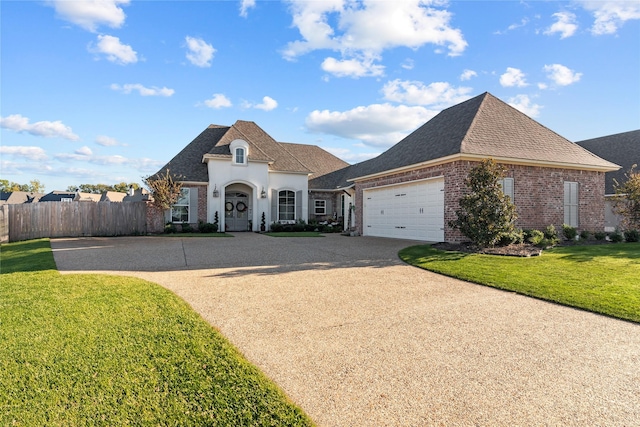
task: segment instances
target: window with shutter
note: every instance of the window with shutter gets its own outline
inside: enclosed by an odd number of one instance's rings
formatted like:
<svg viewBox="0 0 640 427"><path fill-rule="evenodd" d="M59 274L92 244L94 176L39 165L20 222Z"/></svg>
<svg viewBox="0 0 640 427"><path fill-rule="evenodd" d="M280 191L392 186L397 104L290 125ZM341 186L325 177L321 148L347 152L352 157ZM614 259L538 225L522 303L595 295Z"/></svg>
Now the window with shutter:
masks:
<svg viewBox="0 0 640 427"><path fill-rule="evenodd" d="M570 226L574 227L578 227L579 222L578 213L579 204L578 189L578 182L564 182L564 223Z"/></svg>

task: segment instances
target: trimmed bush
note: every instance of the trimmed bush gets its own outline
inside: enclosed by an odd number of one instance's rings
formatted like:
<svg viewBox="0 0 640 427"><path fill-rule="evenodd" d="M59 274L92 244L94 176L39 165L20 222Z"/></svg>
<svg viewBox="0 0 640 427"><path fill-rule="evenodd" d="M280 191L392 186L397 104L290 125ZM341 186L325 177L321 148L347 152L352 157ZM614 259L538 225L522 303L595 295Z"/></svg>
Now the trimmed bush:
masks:
<svg viewBox="0 0 640 427"><path fill-rule="evenodd" d="M554 225L550 225L548 226L547 226L544 232L544 236L547 241L547 245L544 246L552 246L557 244L560 240L557 232Z"/></svg>
<svg viewBox="0 0 640 427"><path fill-rule="evenodd" d="M201 233L214 233L218 231L218 224L200 222L198 228Z"/></svg>
<svg viewBox="0 0 640 427"><path fill-rule="evenodd" d="M177 228L175 224L171 223L167 223L164 228L164 233L168 234L172 234L177 233Z"/></svg>
<svg viewBox="0 0 640 427"><path fill-rule="evenodd" d="M270 230L273 232L280 232L284 231L284 229L283 225L277 222L273 222L270 226Z"/></svg>
<svg viewBox="0 0 640 427"><path fill-rule="evenodd" d="M541 243L545 238L544 234L542 231L538 230L530 230L528 233L529 237L527 239L528 242L536 246L541 244Z"/></svg>
<svg viewBox="0 0 640 427"><path fill-rule="evenodd" d="M618 243L623 241L624 239L623 235L617 230L611 234L609 236L611 241L615 243Z"/></svg>
<svg viewBox="0 0 640 427"><path fill-rule="evenodd" d="M591 235L591 233L587 230L582 230L580 233L580 239L583 240L588 240Z"/></svg>
<svg viewBox="0 0 640 427"><path fill-rule="evenodd" d="M640 232L637 230L628 230L624 232L624 237L626 242L636 242L640 241Z"/></svg>
<svg viewBox="0 0 640 427"><path fill-rule="evenodd" d="M604 232L595 232L594 235L595 239L600 241L605 239L606 237L606 233Z"/></svg>
<svg viewBox="0 0 640 427"><path fill-rule="evenodd" d="M577 235L578 235L577 232L576 228L566 224L563 224L562 229L563 227L563 233L564 237L568 240L575 240Z"/></svg>

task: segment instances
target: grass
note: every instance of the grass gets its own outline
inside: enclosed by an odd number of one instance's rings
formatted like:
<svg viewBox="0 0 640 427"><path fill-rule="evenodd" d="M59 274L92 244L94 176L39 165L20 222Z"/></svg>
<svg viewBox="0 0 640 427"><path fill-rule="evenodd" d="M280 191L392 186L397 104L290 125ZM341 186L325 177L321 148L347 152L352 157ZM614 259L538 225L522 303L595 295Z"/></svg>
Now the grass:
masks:
<svg viewBox="0 0 640 427"><path fill-rule="evenodd" d="M262 233L268 236L275 237L324 237L321 232L311 231L303 231L299 232L272 232Z"/></svg>
<svg viewBox="0 0 640 427"><path fill-rule="evenodd" d="M307 416L287 398L279 388L250 363L217 331L212 328L177 296L157 285L138 279L99 275L61 275L56 270L48 240L38 240L1 246L0 328L0 425L97 426L128 425L231 426L313 425Z"/></svg>
<svg viewBox="0 0 640 427"><path fill-rule="evenodd" d="M400 251L399 255L401 259L410 264L427 270L468 281L514 292L622 319L640 322L640 243L623 243L625 244L593 245L559 247L544 251L540 257L522 258L440 251L428 245L411 246Z"/></svg>

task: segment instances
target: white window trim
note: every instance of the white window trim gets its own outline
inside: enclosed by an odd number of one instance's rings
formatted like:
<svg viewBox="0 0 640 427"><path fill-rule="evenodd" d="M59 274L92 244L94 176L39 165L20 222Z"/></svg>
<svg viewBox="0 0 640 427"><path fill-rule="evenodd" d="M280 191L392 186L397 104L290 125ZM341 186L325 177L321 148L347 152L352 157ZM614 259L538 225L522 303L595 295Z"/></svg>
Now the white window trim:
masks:
<svg viewBox="0 0 640 427"><path fill-rule="evenodd" d="M234 164L239 165L246 165L247 163L247 152L246 148L242 147L236 147L234 150L234 154L233 156L234 160ZM238 151L241 150L242 152L242 161L238 161Z"/></svg>
<svg viewBox="0 0 640 427"><path fill-rule="evenodd" d="M277 198L278 196L277 205L277 214L278 222L283 223L290 223L295 222L296 218L295 216L296 212L296 191L288 189L282 189L277 192ZM281 214L280 193L282 193L283 192L289 192L293 193L293 219L281 219Z"/></svg>
<svg viewBox="0 0 640 427"><path fill-rule="evenodd" d="M184 190L187 194L183 197L181 196L175 204L171 207L170 214L171 222L174 223L189 223L191 214L190 203L190 188L181 188L181 194ZM174 206L186 206L187 208L187 221L174 221L173 209L174 211ZM182 203L177 203L186 198L187 202L186 204Z"/></svg>
<svg viewBox="0 0 640 427"><path fill-rule="evenodd" d="M579 227L580 220L579 211L580 200L579 199L579 183L572 181L565 181L563 188L563 193L564 223L575 228ZM571 187L575 188L575 203L571 203L570 193L568 198L567 196L567 184L569 184L569 188L571 192ZM571 210L572 207L575 208L575 218L572 218L571 216L571 212L567 212L568 207ZM571 220L575 219L575 221Z"/></svg>
<svg viewBox="0 0 640 427"><path fill-rule="evenodd" d="M314 214L317 215L326 215L326 200L314 200ZM320 204L320 205L317 204L321 203Z"/></svg>

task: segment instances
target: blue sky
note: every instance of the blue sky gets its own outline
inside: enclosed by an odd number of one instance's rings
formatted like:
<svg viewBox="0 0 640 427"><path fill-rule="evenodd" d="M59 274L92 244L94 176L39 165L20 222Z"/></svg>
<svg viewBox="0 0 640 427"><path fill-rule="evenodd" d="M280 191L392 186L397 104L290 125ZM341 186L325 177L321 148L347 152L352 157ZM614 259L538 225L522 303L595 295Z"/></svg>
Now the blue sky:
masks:
<svg viewBox="0 0 640 427"><path fill-rule="evenodd" d="M232 125L237 119L254 121L278 141L316 144L352 163L377 155L445 108L487 91L504 100L566 138L577 141L640 128L640 1L363 1L341 0L306 1L202 1L86 0L4 1L0 2L1 25L0 124L0 178L23 184L37 178L51 191L86 183L138 182L161 167L210 124Z"/></svg>

